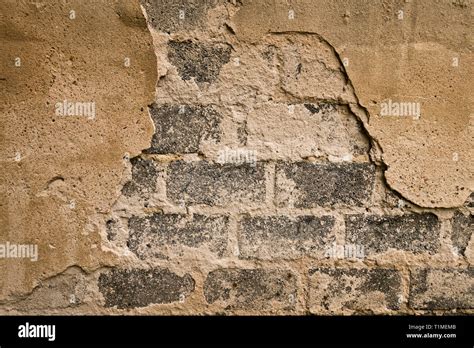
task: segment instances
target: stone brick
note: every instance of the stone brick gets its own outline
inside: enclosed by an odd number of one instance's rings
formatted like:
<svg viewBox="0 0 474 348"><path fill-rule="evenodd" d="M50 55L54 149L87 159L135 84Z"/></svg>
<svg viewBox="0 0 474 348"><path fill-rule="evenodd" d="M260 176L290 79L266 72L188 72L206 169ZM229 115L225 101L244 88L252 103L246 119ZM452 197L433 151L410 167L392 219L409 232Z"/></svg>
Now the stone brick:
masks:
<svg viewBox="0 0 474 348"><path fill-rule="evenodd" d="M117 230L119 227L118 221L115 219L111 219L106 222L106 229L107 239L112 242L116 240L117 236Z"/></svg>
<svg viewBox="0 0 474 348"><path fill-rule="evenodd" d="M128 222L129 232L128 247L133 252L141 259L156 258L166 259L172 256L183 256L187 251L192 253L197 249L211 252L218 256L222 256L226 250L227 244L228 217L224 216L207 216L195 214L191 216L175 214L164 214L157 213L143 217L132 216Z"/></svg>
<svg viewBox="0 0 474 348"><path fill-rule="evenodd" d="M295 163L278 163L276 170L276 195L277 201L280 206L293 206L299 208L321 206L330 206L338 204L356 206L362 206L369 201L372 193L374 183L375 169L373 165L369 164L354 163L346 164L325 164L305 162L297 162Z"/></svg>
<svg viewBox="0 0 474 348"><path fill-rule="evenodd" d="M260 159L277 160L287 161L291 159L299 162L301 158L330 156L335 159L352 158L360 156L366 157L369 149L369 141L356 117L346 105L331 103L290 103L279 101L267 101L256 104L246 115L247 146L257 151Z"/></svg>
<svg viewBox="0 0 474 348"><path fill-rule="evenodd" d="M333 111L337 109L337 106L333 103L323 102L318 104L304 103L305 108L313 114L317 114L321 113L323 115L321 116L326 116L328 112L329 112Z"/></svg>
<svg viewBox="0 0 474 348"><path fill-rule="evenodd" d="M135 157L130 160L132 167L132 179L126 183L122 189L122 193L126 196L140 195L141 196L148 195L155 191L157 181L160 171L154 163L153 161L149 160L139 157Z"/></svg>
<svg viewBox="0 0 474 348"><path fill-rule="evenodd" d="M474 191L473 194L472 192L466 201L464 205L468 207L474 207Z"/></svg>
<svg viewBox="0 0 474 348"><path fill-rule="evenodd" d="M177 161L170 164L167 171L167 191L168 197L177 204L184 203L191 204L220 205L224 205L232 203L242 203L263 202L265 198L265 173L263 164L259 163L255 166L247 164L238 165L228 164L223 165L204 161L192 162Z"/></svg>
<svg viewBox="0 0 474 348"><path fill-rule="evenodd" d="M204 293L206 301L210 304L216 303L229 310L236 309L273 311L294 309L296 302L296 296L297 292L296 279L295 275L289 271L261 269L219 269L209 273L204 284Z"/></svg>
<svg viewBox="0 0 474 348"><path fill-rule="evenodd" d="M331 243L335 242L335 236L332 232L335 219L330 216L324 216L320 217L312 216L301 216L293 218L282 216L246 216L240 222L240 231L239 235L240 255L243 258L258 258L262 259L283 258L295 258L307 255L314 256L318 255L323 255L325 247Z"/></svg>
<svg viewBox="0 0 474 348"><path fill-rule="evenodd" d="M393 248L394 249L407 251L415 253L425 253L434 254L439 250L440 242L440 222L435 214L425 213L427 214L411 214L391 216L369 215L358 214L345 216L346 230L346 243L357 244L364 246L366 254L381 253Z"/></svg>
<svg viewBox="0 0 474 348"><path fill-rule="evenodd" d="M116 307L119 309L128 309L138 307L145 307L152 304L164 304L176 302L181 300L194 291L195 287L195 280L188 274L180 276L164 268L147 269L116 269L100 274L98 282L99 290L102 294L105 300L105 307Z"/></svg>
<svg viewBox="0 0 474 348"><path fill-rule="evenodd" d="M173 32L183 30L191 30L201 25L205 20L208 9L214 7L218 0L141 0L141 3L147 13L148 21L154 29L165 32ZM184 18L180 18L180 11L184 11Z"/></svg>
<svg viewBox="0 0 474 348"><path fill-rule="evenodd" d="M202 83L206 82L209 83L214 82L217 78L223 65L229 62L231 53L231 45L220 43L198 43L188 40L186 41L170 41L168 45L169 46L168 59L177 69L180 76L183 80L189 80L193 77L197 83Z"/></svg>
<svg viewBox="0 0 474 348"><path fill-rule="evenodd" d="M411 271L410 282L409 306L414 309L422 309L431 310L442 309L446 310L459 309L470 309L474 308L474 268L462 269L451 269L447 268L439 269L426 269L420 268Z"/></svg>
<svg viewBox="0 0 474 348"><path fill-rule="evenodd" d="M309 304L311 313L331 313L335 314L347 311L371 311L396 310L400 308L400 299L402 294L401 281L401 277L398 271L393 269L352 269L315 268L309 271L310 279Z"/></svg>
<svg viewBox="0 0 474 348"><path fill-rule="evenodd" d="M474 216L471 214L465 215L457 210L452 219L452 242L453 246L460 254L464 255L466 249L468 245L472 235L474 231Z"/></svg>
<svg viewBox="0 0 474 348"><path fill-rule="evenodd" d="M144 152L160 154L175 153L195 153L199 150L201 142L206 141L218 143L220 141L221 129L220 130L221 116L211 106L193 105L161 105L153 104L150 110L155 126L155 134L153 135L151 147Z"/></svg>

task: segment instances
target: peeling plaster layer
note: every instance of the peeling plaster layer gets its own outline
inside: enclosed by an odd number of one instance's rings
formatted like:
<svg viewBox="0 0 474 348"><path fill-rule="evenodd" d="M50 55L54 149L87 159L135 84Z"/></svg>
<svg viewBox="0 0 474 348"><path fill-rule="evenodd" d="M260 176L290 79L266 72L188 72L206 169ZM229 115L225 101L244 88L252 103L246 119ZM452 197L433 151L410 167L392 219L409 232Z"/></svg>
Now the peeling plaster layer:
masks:
<svg viewBox="0 0 474 348"><path fill-rule="evenodd" d="M385 174L389 186L417 205L428 207L454 207L463 205L473 189L473 165L471 160L473 145L472 119L473 101L473 60L473 1L430 1L426 0L396 1L303 0L291 3L276 0L244 1L241 9L233 19L233 27L240 40L256 42L269 33L286 33L293 32L314 33L320 35L333 46L345 68L356 93L358 102L369 113L364 125L372 138L378 143L383 151L383 160L387 167ZM421 114L418 120L404 116L381 116L381 104L390 100L397 102L421 103ZM293 10L293 19L287 14Z"/></svg>

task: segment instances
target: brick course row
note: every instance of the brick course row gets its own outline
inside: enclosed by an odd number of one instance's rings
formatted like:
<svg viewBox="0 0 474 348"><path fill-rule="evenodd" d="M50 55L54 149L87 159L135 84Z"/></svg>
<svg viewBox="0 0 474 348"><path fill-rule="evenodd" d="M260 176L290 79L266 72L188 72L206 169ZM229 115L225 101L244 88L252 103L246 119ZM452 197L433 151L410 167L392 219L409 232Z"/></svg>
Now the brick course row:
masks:
<svg viewBox="0 0 474 348"><path fill-rule="evenodd" d="M187 251L190 255L199 250L212 253L219 258L226 255L228 236L230 232L229 215L217 214L208 216L200 214L191 215L155 213L143 216L132 216L128 222L129 233L128 242L129 249L142 259L153 258L167 258L173 255L182 257ZM238 218L237 227L239 250L239 257L243 259L296 259L304 256L321 257L335 244L335 217L328 215L319 216L305 215L293 217L278 215L261 215L253 216L246 214ZM436 254L440 247L440 222L435 214L411 214L387 216L352 214L345 216L346 232L345 231L346 245L356 245L363 248L364 256L376 255L391 250L400 250L418 254Z"/></svg>
<svg viewBox="0 0 474 348"><path fill-rule="evenodd" d="M402 277L398 270L386 268L322 268L318 267L308 270L308 308L311 313L339 313L345 310L357 311L398 310L405 304L411 309L432 310L466 309L474 308L474 268L463 269L441 268L443 269L417 268L411 271L409 297L406 302L403 296ZM238 309L250 311L254 310L274 312L295 310L302 290L299 286L300 276L292 270L272 269L260 269L220 268L208 273L204 282L202 293L206 304L217 306L225 310L233 310ZM99 289L105 298L105 306L127 309L155 304L166 304L185 301L196 292L195 280L189 274L179 275L166 268L115 270L102 273L99 278Z"/></svg>

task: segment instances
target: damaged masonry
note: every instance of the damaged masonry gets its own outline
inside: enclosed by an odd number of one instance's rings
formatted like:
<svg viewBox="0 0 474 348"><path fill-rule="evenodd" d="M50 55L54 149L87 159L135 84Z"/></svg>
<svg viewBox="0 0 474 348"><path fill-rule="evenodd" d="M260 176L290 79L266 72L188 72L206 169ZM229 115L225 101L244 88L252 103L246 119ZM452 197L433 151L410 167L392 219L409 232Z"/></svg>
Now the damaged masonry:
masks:
<svg viewBox="0 0 474 348"><path fill-rule="evenodd" d="M471 106L473 46L469 39L473 3L454 1L367 2L322 0L289 2L281 0L231 1L142 0L106 2L17 3L9 0L0 4L5 33L0 39L3 50L1 74L4 137L0 137L2 159L0 208L0 312L9 314L280 315L417 315L474 314L474 268Z"/></svg>

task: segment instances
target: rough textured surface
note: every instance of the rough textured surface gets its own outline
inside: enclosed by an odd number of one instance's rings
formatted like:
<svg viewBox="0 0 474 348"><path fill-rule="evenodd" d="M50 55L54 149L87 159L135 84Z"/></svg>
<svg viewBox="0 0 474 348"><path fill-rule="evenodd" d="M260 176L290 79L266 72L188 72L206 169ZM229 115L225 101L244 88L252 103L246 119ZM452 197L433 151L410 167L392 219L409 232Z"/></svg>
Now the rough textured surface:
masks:
<svg viewBox="0 0 474 348"><path fill-rule="evenodd" d="M465 203L465 205L472 208L473 206L474 208L474 193L471 193L471 194L468 198Z"/></svg>
<svg viewBox="0 0 474 348"><path fill-rule="evenodd" d="M454 215L452 221L452 240L453 246L456 251L464 255L474 232L474 217L472 214L466 215L458 211Z"/></svg>
<svg viewBox="0 0 474 348"><path fill-rule="evenodd" d="M131 270L113 270L107 273L101 274L98 281L99 290L105 298L105 307L115 307L119 309L123 309L147 306L151 304L161 304L181 301L193 291L194 291L195 283L192 277L188 274L180 276L166 269L153 269L149 270L139 269L133 269Z"/></svg>
<svg viewBox="0 0 474 348"><path fill-rule="evenodd" d="M238 203L243 204L263 201L265 193L265 181L263 164L259 164L255 167L248 165L243 165L237 166L230 164L224 164L208 163L203 161L197 162L186 162L178 161L169 165L167 172L167 192L171 200L176 203L193 204L220 205L226 205L234 203Z"/></svg>
<svg viewBox="0 0 474 348"><path fill-rule="evenodd" d="M440 224L436 215L430 214L406 214L408 215L394 216L353 215L346 216L345 220L346 224L346 242L363 245L368 254L379 253L392 249L396 249L403 250L415 253L422 253L424 252L434 254L439 250L440 240Z"/></svg>
<svg viewBox="0 0 474 348"><path fill-rule="evenodd" d="M246 127L247 133L245 142L248 147L255 149L261 158L272 158L276 155L283 159L289 158L321 157L352 159L366 155L369 147L367 139L361 131L361 127L357 120L346 107L337 104L324 102L310 103L287 103L270 101L257 106L248 114Z"/></svg>
<svg viewBox="0 0 474 348"><path fill-rule="evenodd" d="M474 308L474 270L472 267L466 270L444 269L416 269L411 272L411 282L409 304L411 308L433 310L437 309L450 310L469 308Z"/></svg>
<svg viewBox="0 0 474 348"><path fill-rule="evenodd" d="M130 161L132 167L131 180L126 182L122 189L122 193L126 196L140 195L141 197L146 196L155 191L156 186L158 178L160 171L156 166L153 161L146 160L140 157L133 157Z"/></svg>
<svg viewBox="0 0 474 348"><path fill-rule="evenodd" d="M93 2L71 1L66 3L2 1L0 5L0 45L2 49L0 69L1 128L0 145L0 240L28 244L38 244L39 261L34 263L13 259L0 259L0 301L12 296L28 293L43 279L53 276L74 265L90 270L112 263L114 257L100 248L101 241L99 230L104 222L103 213L107 212L119 194L125 154L135 155L148 146L153 129L146 106L153 101L155 83L157 78L156 61L149 32L138 1ZM58 112L56 105L65 101L77 103L95 103L95 113L85 114L78 109L71 115ZM127 57L131 65L124 66Z"/></svg>
<svg viewBox="0 0 474 348"><path fill-rule="evenodd" d="M310 270L310 290L309 301L310 311L314 313L320 313L325 312L335 314L341 314L346 308L352 312L359 311L383 312L387 310L396 310L400 308L400 296L402 295L401 278L400 274L396 270L386 269L336 269L318 268Z"/></svg>
<svg viewBox="0 0 474 348"><path fill-rule="evenodd" d="M169 0L33 2L9 0L0 4L0 123L0 313L15 314L263 315L474 314L472 216L474 207L472 153L472 19L474 4L472 0L296 0ZM4 255L14 242L38 245L38 260ZM80 104L56 113L63 101L94 102L94 114L78 115Z"/></svg>
<svg viewBox="0 0 474 348"><path fill-rule="evenodd" d="M338 204L346 205L361 206L365 204L370 200L372 192L374 179L374 167L368 164L319 164L304 162L297 163L286 163L278 164L276 170L276 195L279 206L287 205L297 207L308 207L334 205Z"/></svg>
<svg viewBox="0 0 474 348"><path fill-rule="evenodd" d="M144 7L148 16L150 25L155 29L166 32L172 32L192 29L201 24L206 14L207 10L216 5L217 0L178 0L174 1L158 0L142 0L141 3Z"/></svg>
<svg viewBox="0 0 474 348"><path fill-rule="evenodd" d="M272 216L264 217L258 216L256 217L248 217L241 220L240 225L240 255L244 258L261 258L266 259L291 258L297 258L306 255L321 255L327 246L335 241L335 237L332 231L334 224L334 218L330 216L317 217L313 216L300 216L296 218L289 218L285 216Z"/></svg>
<svg viewBox="0 0 474 348"><path fill-rule="evenodd" d="M15 307L24 311L34 310L47 312L52 309L63 309L70 310L79 306L85 302L91 294L88 288L89 279L84 276L83 272L75 268L71 268L55 277L50 278L40 284L34 290L30 296L15 303Z"/></svg>
<svg viewBox="0 0 474 348"><path fill-rule="evenodd" d="M180 76L183 80L190 80L192 77L197 83L208 82L212 82L216 80L223 65L229 62L231 47L225 44L219 44L205 45L188 41L169 41L168 60L175 66Z"/></svg>
<svg viewBox="0 0 474 348"><path fill-rule="evenodd" d="M204 295L208 303L212 304L219 301L225 309L246 309L250 311L258 310L276 312L283 310L289 310L295 307L296 301L296 291L297 291L295 275L290 272L258 269L220 269L210 273L207 277L204 286Z"/></svg>
<svg viewBox="0 0 474 348"><path fill-rule="evenodd" d="M148 153L159 153L163 154L170 153L197 153L200 147L201 141L211 141L218 142L220 139L220 131L219 127L220 119L219 115L212 107L185 105L164 105L158 106L154 104L151 109L151 113L155 126L156 130L153 136L151 148L146 151Z"/></svg>
<svg viewBox="0 0 474 348"><path fill-rule="evenodd" d="M290 4L286 1L270 0L255 1L245 0L240 10L233 19L235 31L240 40L256 42L269 33L281 35L296 32L313 33L324 38L334 49L341 61L345 63L345 69L360 103L365 108L364 121L366 128L383 150L383 160L388 166L386 177L390 186L418 205L433 207L452 207L461 205L473 190L472 174L474 167L470 160L473 138L471 127L473 102L472 93L472 80L465 77L473 74L472 1L463 2L463 6L457 6L455 1L398 0L394 1L304 0ZM389 99L398 102L421 102L421 117L416 121L413 117L381 116L381 103ZM293 11L293 20L289 14L289 10ZM439 28L450 28L443 31Z"/></svg>
<svg viewBox="0 0 474 348"><path fill-rule="evenodd" d="M184 257L185 250L190 249L188 253L196 253L196 249L202 248L206 247L210 252L222 257L227 248L227 238L228 218L224 216L211 216L195 215L190 218L184 215L170 214L154 214L148 217L132 217L128 223L129 231L128 247L133 252L141 259L147 259L155 257L159 258L180 257ZM171 250L176 250L174 254Z"/></svg>

